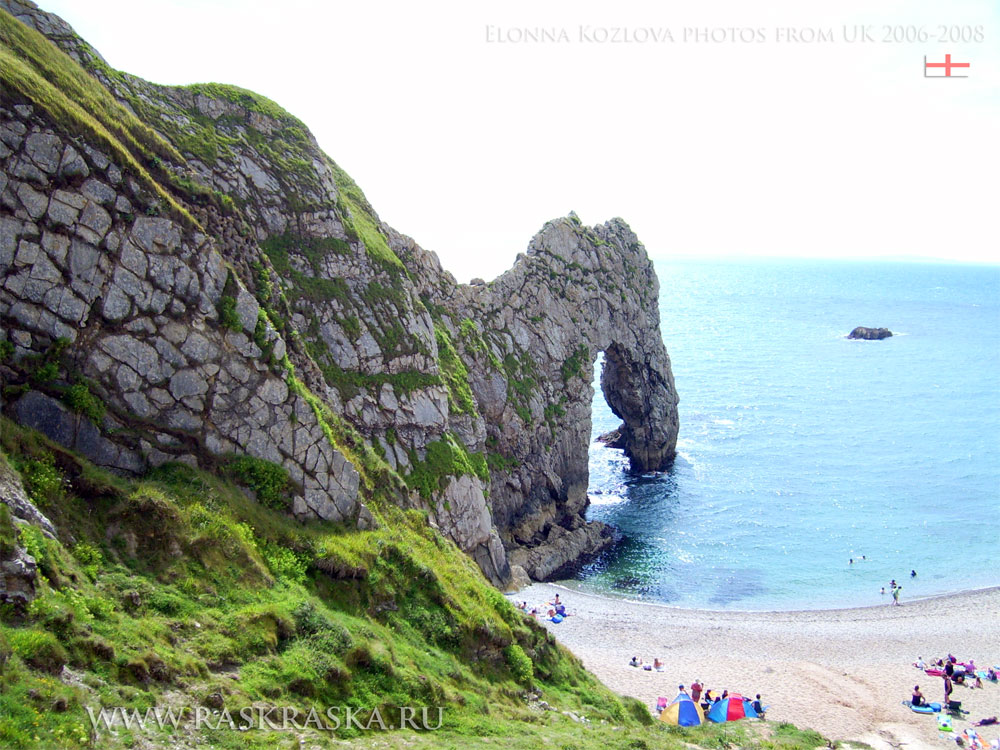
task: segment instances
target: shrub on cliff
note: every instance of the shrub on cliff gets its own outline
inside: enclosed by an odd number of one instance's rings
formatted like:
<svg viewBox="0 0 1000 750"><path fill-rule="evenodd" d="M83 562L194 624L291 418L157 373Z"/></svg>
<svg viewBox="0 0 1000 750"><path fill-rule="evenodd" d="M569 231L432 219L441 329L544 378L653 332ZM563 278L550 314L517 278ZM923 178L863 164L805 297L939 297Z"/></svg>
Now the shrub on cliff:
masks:
<svg viewBox="0 0 1000 750"><path fill-rule="evenodd" d="M223 459L223 473L230 478L255 492L258 500L266 506L275 510L286 510L289 505L291 491L293 487L288 471L281 466L267 460L247 455L232 455Z"/></svg>

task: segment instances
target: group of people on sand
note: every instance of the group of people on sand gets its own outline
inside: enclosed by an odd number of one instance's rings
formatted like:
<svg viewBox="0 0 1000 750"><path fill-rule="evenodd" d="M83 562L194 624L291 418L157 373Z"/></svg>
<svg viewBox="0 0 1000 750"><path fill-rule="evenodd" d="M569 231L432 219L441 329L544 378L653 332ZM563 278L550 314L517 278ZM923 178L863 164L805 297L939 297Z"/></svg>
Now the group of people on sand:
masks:
<svg viewBox="0 0 1000 750"><path fill-rule="evenodd" d="M902 588L902 586L896 583L895 579L891 579L889 586L892 598L892 605L899 606L899 598ZM915 569L911 571L910 577L914 579L917 575ZM884 595L887 591L883 586L880 593Z"/></svg>
<svg viewBox="0 0 1000 750"><path fill-rule="evenodd" d="M729 697L729 691L724 689L720 694L713 694L713 690L705 688L700 679L696 679L690 686L690 694L684 684L678 685L679 694L684 695L688 695L692 701L700 705L704 712L708 712L713 706ZM761 702L761 696L759 692L751 703L754 710L759 716L763 717L765 709Z"/></svg>
<svg viewBox="0 0 1000 750"><path fill-rule="evenodd" d="M694 703L699 703L704 711L709 711L713 705L726 699L729 695L728 690L713 694L713 690L705 688L701 680L697 678L690 686L690 693L683 683L678 686L679 694L688 695ZM654 658L652 663L644 663L640 657L634 655L629 662L629 666L642 669L646 671L664 671L665 664L658 658ZM751 703L754 709L759 715L763 715L764 709L761 703L761 696L759 692Z"/></svg>
<svg viewBox="0 0 1000 750"><path fill-rule="evenodd" d="M548 610L543 606L541 610L537 607L533 607L529 609L527 601L516 602L515 605L517 609L535 618L544 615L543 619L545 619L557 624L572 614L566 610L566 606L561 600L559 594L556 594L553 600L546 603Z"/></svg>
<svg viewBox="0 0 1000 750"><path fill-rule="evenodd" d="M964 663L959 663L954 655L948 654L947 658L940 658L927 663L920 657L914 662L913 666L924 671L931 676L942 676L944 685L944 706L949 706L954 684L964 685L971 688L983 688L982 675L972 659ZM918 685L914 685L910 703L914 706L927 705L927 701ZM987 680L997 681L1000 676L992 667L985 671Z"/></svg>
<svg viewBox="0 0 1000 750"><path fill-rule="evenodd" d="M644 662L639 656L633 656L629 662L629 666L639 668L641 668L646 671L652 671L654 670L660 672L664 671L664 664L658 657L654 659L652 663Z"/></svg>

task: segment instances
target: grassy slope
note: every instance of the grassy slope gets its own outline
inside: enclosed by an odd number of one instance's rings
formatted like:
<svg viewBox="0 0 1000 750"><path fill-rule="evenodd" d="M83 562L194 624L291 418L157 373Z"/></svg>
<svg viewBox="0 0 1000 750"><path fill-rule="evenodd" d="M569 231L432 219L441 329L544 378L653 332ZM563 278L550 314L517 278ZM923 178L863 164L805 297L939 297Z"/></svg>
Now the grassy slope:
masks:
<svg viewBox="0 0 1000 750"><path fill-rule="evenodd" d="M38 559L43 583L23 622L7 607L0 630L13 655L3 670L0 705L0 746L23 747L56 742L79 744L81 726L87 727L83 705L162 706L166 695L179 689L196 700L218 691L231 709L264 699L276 705L381 707L387 712L400 705L447 705L459 716L516 718L526 714L519 696L533 680L553 703L617 722L637 723L642 708L612 696L541 629L526 621L481 576L471 560L429 528L419 513L384 510L381 530L360 533L328 524L302 525L251 500L237 488L207 474L176 465L160 469L136 483L105 474L35 434L4 421L2 428L5 459L21 472L30 493L59 529L60 541L46 539L34 528L21 527L20 542ZM52 677L64 663L81 672L89 690L69 688ZM69 704L66 712L37 715L61 695Z"/></svg>

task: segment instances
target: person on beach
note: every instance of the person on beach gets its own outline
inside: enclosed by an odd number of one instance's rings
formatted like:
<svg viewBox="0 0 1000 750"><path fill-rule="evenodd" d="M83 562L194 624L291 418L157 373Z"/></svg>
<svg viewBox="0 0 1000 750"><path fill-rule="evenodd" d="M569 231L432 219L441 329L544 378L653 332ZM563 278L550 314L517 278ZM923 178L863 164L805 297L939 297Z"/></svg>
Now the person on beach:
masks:
<svg viewBox="0 0 1000 750"><path fill-rule="evenodd" d="M883 595L887 592L885 592L885 588L884 585L881 589L880 594Z"/></svg>
<svg viewBox="0 0 1000 750"><path fill-rule="evenodd" d="M663 663L658 659L660 658L654 658L654 662L653 666L656 671L663 671Z"/></svg>
<svg viewBox="0 0 1000 750"><path fill-rule="evenodd" d="M914 685L913 692L911 698L911 705L916 706L920 706L924 705L924 697L922 693L919 688L919 685Z"/></svg>
<svg viewBox="0 0 1000 750"><path fill-rule="evenodd" d="M693 702L698 703L702 695L703 687L699 680L697 678L691 685L691 697Z"/></svg>
<svg viewBox="0 0 1000 750"><path fill-rule="evenodd" d="M917 575L916 571L915 570L911 570L911 578L915 578Z"/></svg>
<svg viewBox="0 0 1000 750"><path fill-rule="evenodd" d="M710 706L713 704L713 700L712 691L709 689L705 691L703 697L702 706L703 710L708 711Z"/></svg>
<svg viewBox="0 0 1000 750"><path fill-rule="evenodd" d="M902 587L896 586L892 591L893 605L899 606L899 598L900 592Z"/></svg>
<svg viewBox="0 0 1000 750"><path fill-rule="evenodd" d="M761 701L761 695L756 693L756 698L751 704L754 710L759 716L763 716L764 712Z"/></svg>
<svg viewBox="0 0 1000 750"><path fill-rule="evenodd" d="M917 662L914 662L913 666L921 670L923 670L927 667L921 656L918 656Z"/></svg>
<svg viewBox="0 0 1000 750"><path fill-rule="evenodd" d="M641 666L642 662L638 656L633 656L630 662L629 661L629 666L633 667L637 667Z"/></svg>
<svg viewBox="0 0 1000 750"><path fill-rule="evenodd" d="M946 674L944 677L944 707L947 708L950 701L950 697L952 693L953 689L953 685L950 676Z"/></svg>
<svg viewBox="0 0 1000 750"><path fill-rule="evenodd" d="M890 585L890 590L894 589L898 586L893 578L890 582L889 587Z"/></svg>
<svg viewBox="0 0 1000 750"><path fill-rule="evenodd" d="M680 694L688 695L684 685L680 684L678 688Z"/></svg>

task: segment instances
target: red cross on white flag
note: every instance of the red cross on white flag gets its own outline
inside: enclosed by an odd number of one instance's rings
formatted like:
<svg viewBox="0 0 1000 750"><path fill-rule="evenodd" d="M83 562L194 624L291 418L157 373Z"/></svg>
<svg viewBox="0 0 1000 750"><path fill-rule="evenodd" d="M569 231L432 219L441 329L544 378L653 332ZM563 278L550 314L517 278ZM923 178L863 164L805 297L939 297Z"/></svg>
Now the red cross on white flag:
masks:
<svg viewBox="0 0 1000 750"><path fill-rule="evenodd" d="M952 62L951 54L945 54L945 62L928 62L926 54L924 57L924 77L937 77L964 78L969 76L957 73L953 73L953 69L958 69L961 73L970 68L970 63L966 63Z"/></svg>

